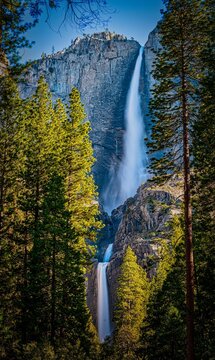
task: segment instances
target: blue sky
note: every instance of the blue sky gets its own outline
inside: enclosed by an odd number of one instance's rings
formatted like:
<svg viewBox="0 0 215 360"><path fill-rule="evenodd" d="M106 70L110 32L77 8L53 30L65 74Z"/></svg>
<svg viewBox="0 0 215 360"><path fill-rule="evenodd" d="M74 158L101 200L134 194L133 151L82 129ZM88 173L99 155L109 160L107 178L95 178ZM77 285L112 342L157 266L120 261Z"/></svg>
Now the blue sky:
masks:
<svg viewBox="0 0 215 360"><path fill-rule="evenodd" d="M143 45L147 40L148 34L155 27L161 16L159 11L162 7L162 0L107 0L108 8L112 9L110 14L111 18L109 22L108 29L117 33L126 35L128 38L132 37ZM34 28L28 32L27 37L36 42L32 49L27 49L23 50L22 55L25 60L32 59L36 59L40 57L42 52L49 54L52 52L52 47L54 46L55 51L61 50L66 47L68 47L75 38L82 35L83 31L66 22L61 28L60 34L58 31L59 25L61 24L63 17L63 9L59 10L52 10L50 14L50 23L52 28L45 22L46 18L45 13L41 16L39 24ZM84 33L91 33L104 30L103 26L91 29L85 29Z"/></svg>

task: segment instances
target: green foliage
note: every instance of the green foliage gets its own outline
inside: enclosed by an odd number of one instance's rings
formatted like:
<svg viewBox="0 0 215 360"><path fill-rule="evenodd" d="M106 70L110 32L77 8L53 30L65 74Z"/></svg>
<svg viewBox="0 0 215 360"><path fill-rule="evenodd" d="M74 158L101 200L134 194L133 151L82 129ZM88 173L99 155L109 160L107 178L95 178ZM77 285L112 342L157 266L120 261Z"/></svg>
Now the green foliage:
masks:
<svg viewBox="0 0 215 360"><path fill-rule="evenodd" d="M88 121L84 121L86 116L83 106L80 99L80 95L77 89L73 87L70 97L69 113L70 117L70 121L65 124L66 134L66 148L65 152L67 171L66 183L67 199L67 206L71 216L71 224L78 238L78 246L83 252L87 250L85 239L87 238L92 241L94 241L97 230L101 228L101 223L97 218L99 213L98 208L98 203L96 199L97 194L93 178L90 173L92 166L94 163L92 144L89 138L90 125Z"/></svg>
<svg viewBox="0 0 215 360"><path fill-rule="evenodd" d="M158 253L158 257L159 261L157 265L156 274L152 279L150 286L152 294L155 294L162 289L164 283L169 272L174 266L175 262L176 250L178 243L181 243L182 235L183 237L183 232L180 219L175 215L171 221L171 240L169 241L165 239L160 239L159 244Z"/></svg>
<svg viewBox="0 0 215 360"><path fill-rule="evenodd" d="M142 331L140 354L143 354L143 358L148 360L157 358L160 359L185 359L185 321L186 309L184 300L185 298L185 259L182 227L179 219L175 217L172 223L172 235L170 243L162 243L160 254L163 256L160 258L156 274L151 283L150 299L148 305L147 312L147 316L144 320Z"/></svg>
<svg viewBox="0 0 215 360"><path fill-rule="evenodd" d="M91 173L94 162L92 147L89 137L90 126L85 114L78 90L73 88L67 110L59 99L53 107L51 95L44 80L40 78L35 95L23 102L19 97L17 87L9 77L0 77L0 231L1 243L0 284L1 301L0 308L0 358L13 360L104 359L185 359L185 319L186 315L185 296L185 254L181 221L176 217L172 220L171 240L159 239L157 258L151 257L151 263L159 259L155 274L150 283L144 270L138 265L134 254L128 246L121 268L115 313L115 330L113 339L103 345L101 354L96 331L86 304L86 271L92 255L97 232L102 226L98 218L99 213L96 189ZM196 325L196 359L206 360L214 357L215 286L214 209L215 196L214 97L214 0L165 0L166 9L159 27L162 47L157 59L154 75L156 81L150 106L153 126L150 147L152 157L152 169L159 183L182 171L183 109L185 103L188 131L192 138L193 174L194 239L196 287L195 321ZM3 1L0 29L0 60L5 61L4 53L12 55L12 64L18 61L17 49L28 44L22 35L31 25L21 23L27 3L22 1L7 3ZM166 212L166 206L149 200L151 212L158 204Z"/></svg>
<svg viewBox="0 0 215 360"><path fill-rule="evenodd" d="M114 317L116 329L114 336L114 348L116 359L136 359L135 352L137 348L140 335L140 330L143 320L146 315L146 308L149 296L149 284L146 273L137 263L137 259L132 249L128 246L121 266L119 280L118 278L117 301Z"/></svg>
<svg viewBox="0 0 215 360"><path fill-rule="evenodd" d="M74 89L71 96L70 116L68 116L64 107L60 100L53 108L51 95L43 78L40 79L35 95L23 102L19 99L16 87L10 79L1 78L2 91L0 100L1 122L0 189L0 228L2 240L2 260L0 265L2 302L0 310L0 332L1 342L0 353L2 359L67 359L74 358L89 359L97 356L99 350L98 341L86 303L86 271L89 261L91 248L88 244L89 240L95 240L97 230L101 228L101 222L96 219L99 214L96 189L91 173L91 168L94 161L91 143L89 139L89 123L84 122L85 115L78 91Z"/></svg>
<svg viewBox="0 0 215 360"><path fill-rule="evenodd" d="M3 0L1 2L0 25L0 63L5 63L11 67L13 67L13 73L17 74L22 66L19 65L19 61L21 57L19 51L22 48L27 47L31 47L33 43L26 39L25 35L26 31L30 29L35 25L37 21L36 16L29 16L29 8L33 2L29 0L13 0L9 1ZM27 16L32 20L26 21Z"/></svg>
<svg viewBox="0 0 215 360"><path fill-rule="evenodd" d="M163 20L159 26L161 38L161 43L163 47L158 56L154 73L156 82L151 103L151 112L153 125L152 138L150 143L151 151L155 156L152 160L152 168L158 182L162 182L181 171L183 162L182 155L182 130L183 100L185 100L188 131L192 141L193 164L193 197L194 219L193 223L196 285L195 333L196 337L195 353L196 359L204 359L213 358L214 338L214 271L214 193L214 94L214 20L214 1L179 1L164 1L166 9L163 14ZM148 310L148 316L143 328L142 345L145 359L185 359L185 315L186 309L184 304L185 292L185 277L184 250L181 241L174 245L173 239L179 237L173 234L172 244L165 244L160 255L161 260L158 266L156 275L152 281L152 295ZM176 226L177 232L181 232L180 227Z"/></svg>
<svg viewBox="0 0 215 360"><path fill-rule="evenodd" d="M155 177L152 181L164 182L173 175L181 174L183 167L183 123L182 119L183 113L183 95L185 95L186 101L186 110L190 123L195 116L197 107L195 95L196 87L199 76L199 69L198 54L200 50L200 45L203 40L199 32L199 19L202 15L202 9L201 2L197 0L187 1L170 0L165 2L166 9L163 13L163 18L158 27L161 40L160 40L162 47L157 56L153 72L153 76L156 81L152 91L152 98L150 104L150 110L152 121L152 134L149 142L150 152L153 155L151 161L151 168Z"/></svg>
<svg viewBox="0 0 215 360"><path fill-rule="evenodd" d="M47 342L43 343L38 346L37 342L33 342L33 340L23 347L23 351L21 356L20 359L25 360L30 360L28 359L37 360L54 360L56 359L53 347L48 343Z"/></svg>
<svg viewBox="0 0 215 360"><path fill-rule="evenodd" d="M162 48L158 55L153 73L154 77L156 81L153 90L153 97L150 104L150 110L153 122L151 140L149 143L150 151L153 155L151 163L152 171L156 177L153 180L160 183L164 182L173 176L178 176L183 170L184 192L184 216L186 259L186 294L187 316L187 336L186 340L187 348L187 359L194 359L194 270L193 247L192 218L190 165L191 153L191 127L198 113L199 107L196 90L201 76L201 66L200 55L205 37L201 29L202 20L205 16L204 7L201 0L163 0L166 8L163 12L163 17L159 27Z"/></svg>
<svg viewBox="0 0 215 360"><path fill-rule="evenodd" d="M214 302L215 296L215 240L214 242L215 224L214 208L215 198L215 175L214 171L215 165L215 148L214 144L215 132L214 114L215 112L215 81L214 58L214 37L215 25L213 20L215 17L214 1L209 0L205 2L206 17L202 26L206 39L204 46L201 53L202 67L202 77L199 91L200 113L198 118L194 124L193 132L194 172L193 186L194 202L194 230L196 269L197 295L197 309L196 316L197 342L196 340L197 355L199 359L206 359L213 358L214 354L215 342L214 324L215 320L215 306Z"/></svg>
<svg viewBox="0 0 215 360"><path fill-rule="evenodd" d="M16 181L18 172L23 168L23 158L20 156L21 140L22 131L20 126L23 110L16 85L9 77L0 78L0 231L1 247L0 276L0 291L1 295L0 312L0 357L4 359L7 355L11 360L19 349L19 335L16 330L20 323L21 301L20 291L17 285L21 283L22 279L21 271L22 271L22 243L16 233L16 229L17 225L20 221L20 214L17 208L17 193L21 190L21 185Z"/></svg>

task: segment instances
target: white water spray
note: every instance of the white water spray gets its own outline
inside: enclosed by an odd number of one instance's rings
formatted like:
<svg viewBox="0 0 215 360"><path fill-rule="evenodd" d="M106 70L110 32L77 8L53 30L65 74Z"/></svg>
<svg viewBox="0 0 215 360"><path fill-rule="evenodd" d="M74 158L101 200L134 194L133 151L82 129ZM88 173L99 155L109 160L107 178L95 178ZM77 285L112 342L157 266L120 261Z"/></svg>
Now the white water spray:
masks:
<svg viewBox="0 0 215 360"><path fill-rule="evenodd" d="M139 86L143 51L143 47L141 47L139 53L135 66L127 98L125 113L126 129L124 140L124 156L120 165L116 176L112 176L111 180L104 197L105 201L105 209L110 213L115 208L124 203L127 198L135 195L137 189L143 182L147 180L148 175L146 170L148 161L144 139L146 137L144 124L141 109L141 103L139 91Z"/></svg>
<svg viewBox="0 0 215 360"><path fill-rule="evenodd" d="M98 331L100 342L104 342L106 337L110 336L111 334L111 324L110 319L109 302L108 287L106 269L107 271L107 266L111 257L112 253L113 244L110 244L106 250L104 257L103 262L98 263L97 273L98 291L98 298L97 302L98 312Z"/></svg>

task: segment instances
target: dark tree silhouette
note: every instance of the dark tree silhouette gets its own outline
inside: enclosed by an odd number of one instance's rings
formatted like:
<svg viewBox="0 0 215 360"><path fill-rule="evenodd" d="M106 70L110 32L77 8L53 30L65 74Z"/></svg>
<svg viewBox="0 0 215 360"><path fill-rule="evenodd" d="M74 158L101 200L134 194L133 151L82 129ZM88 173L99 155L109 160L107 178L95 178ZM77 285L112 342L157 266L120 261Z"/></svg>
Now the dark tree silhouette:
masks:
<svg viewBox="0 0 215 360"><path fill-rule="evenodd" d="M6 57L12 66L18 64L20 59L19 48L31 47L33 43L26 39L25 34L27 30L36 25L42 13L46 13L46 22L51 26L50 14L52 10L64 9L60 25L58 30L60 31L62 25L66 22L73 26L77 27L82 30L86 29L88 27L95 27L99 24L101 24L105 27L109 19L110 9L109 11L105 0L17 0L0 0L0 62L6 62ZM27 17L31 21L26 21Z"/></svg>

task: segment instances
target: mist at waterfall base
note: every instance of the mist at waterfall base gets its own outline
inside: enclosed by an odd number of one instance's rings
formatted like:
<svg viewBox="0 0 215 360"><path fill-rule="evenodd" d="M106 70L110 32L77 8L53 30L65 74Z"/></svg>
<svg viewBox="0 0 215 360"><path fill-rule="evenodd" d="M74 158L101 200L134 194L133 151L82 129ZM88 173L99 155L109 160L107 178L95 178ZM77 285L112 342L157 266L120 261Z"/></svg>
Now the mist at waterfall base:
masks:
<svg viewBox="0 0 215 360"><path fill-rule="evenodd" d="M111 257L112 253L113 244L109 244L106 250L104 257L103 262L98 263L97 271L98 293L98 300L97 304L98 310L98 330L99 338L101 343L105 341L105 338L111 335L111 324L110 320L109 301L108 287L107 278L107 274L106 272L109 261Z"/></svg>
<svg viewBox="0 0 215 360"><path fill-rule="evenodd" d="M148 159L146 146L144 140L146 136L144 123L141 108L141 100L139 91L139 87L143 52L143 47L140 47L139 54L136 63L126 101L125 116L126 130L124 138L124 155L117 172L113 168L109 184L104 194L104 209L110 214L112 210L125 202L129 197L134 196L139 186L148 179L147 169Z"/></svg>

